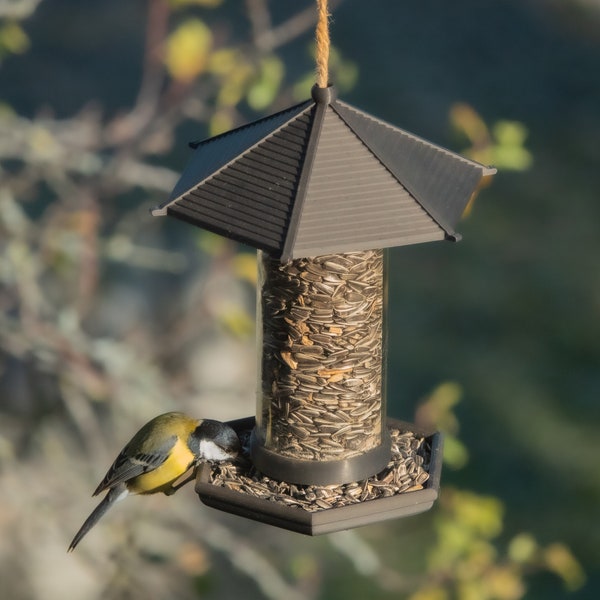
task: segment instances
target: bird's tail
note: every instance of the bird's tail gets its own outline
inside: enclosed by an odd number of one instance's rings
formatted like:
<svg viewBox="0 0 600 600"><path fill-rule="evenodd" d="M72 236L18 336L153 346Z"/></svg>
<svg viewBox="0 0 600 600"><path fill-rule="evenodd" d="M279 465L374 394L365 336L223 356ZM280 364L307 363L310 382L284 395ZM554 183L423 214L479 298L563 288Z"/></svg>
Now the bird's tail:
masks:
<svg viewBox="0 0 600 600"><path fill-rule="evenodd" d="M124 498L129 494L125 484L120 484L113 488L111 488L103 499L86 520L77 533L70 544L67 552L73 551L80 541L107 511L114 503Z"/></svg>

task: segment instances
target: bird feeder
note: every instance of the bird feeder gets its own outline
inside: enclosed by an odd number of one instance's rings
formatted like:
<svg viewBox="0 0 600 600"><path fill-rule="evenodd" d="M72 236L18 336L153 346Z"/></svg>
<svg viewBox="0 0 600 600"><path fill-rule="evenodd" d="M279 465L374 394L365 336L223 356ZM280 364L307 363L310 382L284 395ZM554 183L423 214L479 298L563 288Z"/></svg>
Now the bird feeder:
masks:
<svg viewBox="0 0 600 600"><path fill-rule="evenodd" d="M194 154L167 202L152 211L153 216L169 215L258 249L259 278L257 307L258 379L256 415L231 424L243 435L247 434L250 457L265 493L247 494L246 484L215 485L214 468L207 464L199 474L196 489L206 505L306 534L324 533L427 510L437 498L441 465L441 434L416 430L412 425L386 418L385 385L385 313L386 297L384 248L441 240L459 240L455 227L468 203L496 170L473 162L376 118L338 99L333 87L314 86L311 99L221 135L191 145ZM393 471L400 461L398 446L414 443L418 446L408 468L415 481L404 482L405 473ZM396 482L382 495L366 493L369 486L377 492L383 480ZM315 508L297 500L298 492L321 501Z"/></svg>

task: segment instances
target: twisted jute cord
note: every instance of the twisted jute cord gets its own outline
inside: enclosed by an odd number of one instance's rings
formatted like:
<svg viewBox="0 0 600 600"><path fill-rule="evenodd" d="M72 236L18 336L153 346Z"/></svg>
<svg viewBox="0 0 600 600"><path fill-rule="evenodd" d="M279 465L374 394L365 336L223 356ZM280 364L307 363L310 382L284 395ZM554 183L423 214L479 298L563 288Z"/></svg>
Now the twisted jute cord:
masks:
<svg viewBox="0 0 600 600"><path fill-rule="evenodd" d="M325 89L328 85L328 66L330 45L329 28L329 23L328 0L317 0L318 14L318 18L316 30L316 70L317 86Z"/></svg>

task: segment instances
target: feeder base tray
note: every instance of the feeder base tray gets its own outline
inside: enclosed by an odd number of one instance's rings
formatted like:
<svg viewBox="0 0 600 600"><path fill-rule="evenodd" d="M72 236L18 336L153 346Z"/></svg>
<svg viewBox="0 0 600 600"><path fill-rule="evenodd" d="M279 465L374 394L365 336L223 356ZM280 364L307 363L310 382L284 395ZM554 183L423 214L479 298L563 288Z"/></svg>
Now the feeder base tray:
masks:
<svg viewBox="0 0 600 600"><path fill-rule="evenodd" d="M205 463L198 469L195 490L205 505L233 514L307 535L319 535L361 526L389 519L414 515L430 509L438 496L442 461L442 437L440 433L425 432L408 423L388 418L388 426L391 432L411 433L423 440L423 466L428 475L428 479L421 484L411 486L406 490L393 493L392 489L403 490L397 486L383 490L385 481L397 475L391 471L399 464L393 455L390 464L381 473L363 481L341 486L293 486L305 493L305 498L314 498L314 505L306 500L299 502L284 493L263 494L264 498L253 495L252 485L257 485L262 489L277 488L277 483L257 473L250 463L245 467L236 467L236 471L241 468L247 470L241 478L239 485L234 481L225 482L231 487L226 487L217 475L224 465ZM330 507L326 501L319 502L319 496L330 500L339 488L339 492L353 490L361 492L353 503ZM254 426L254 417L228 422L242 436L249 435ZM388 494L369 499L368 488ZM252 480L250 485L244 483L250 476Z"/></svg>

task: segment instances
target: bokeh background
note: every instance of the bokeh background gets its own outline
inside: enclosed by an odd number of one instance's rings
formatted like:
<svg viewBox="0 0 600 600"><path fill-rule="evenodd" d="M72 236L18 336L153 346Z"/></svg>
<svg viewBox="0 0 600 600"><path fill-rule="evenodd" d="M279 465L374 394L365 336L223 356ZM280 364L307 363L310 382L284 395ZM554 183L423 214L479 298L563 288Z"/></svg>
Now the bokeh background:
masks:
<svg viewBox="0 0 600 600"><path fill-rule="evenodd" d="M222 420L254 414L256 348L254 335L255 259L253 251L181 223L150 217L148 210L165 199L189 155L187 141L202 139L305 99L314 80L314 3L258 0L0 0L0 576L2 597L9 599L108 598L385 599L444 600L596 598L599 594L600 410L600 2L594 0L437 0L373 2L333 0L331 73L343 99L392 123L499 169L492 186L484 190L461 224L462 241L395 249L389 252L388 412L391 416L435 425L447 434L442 496L430 513L313 539L227 515L200 505L190 485L172 497L131 498L108 514L72 555L65 554L69 540L95 504L89 496L123 444L149 418L173 408Z"/></svg>

